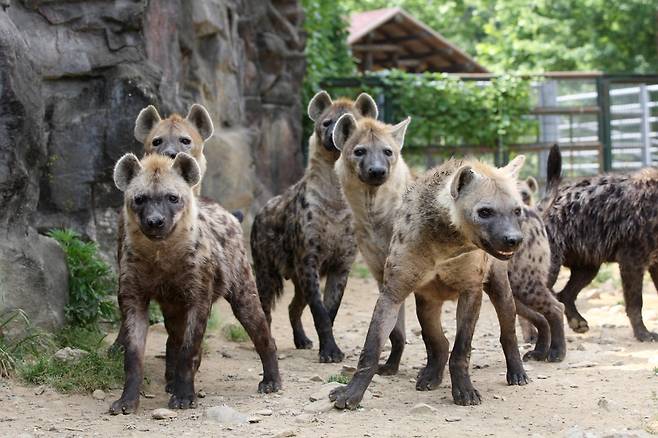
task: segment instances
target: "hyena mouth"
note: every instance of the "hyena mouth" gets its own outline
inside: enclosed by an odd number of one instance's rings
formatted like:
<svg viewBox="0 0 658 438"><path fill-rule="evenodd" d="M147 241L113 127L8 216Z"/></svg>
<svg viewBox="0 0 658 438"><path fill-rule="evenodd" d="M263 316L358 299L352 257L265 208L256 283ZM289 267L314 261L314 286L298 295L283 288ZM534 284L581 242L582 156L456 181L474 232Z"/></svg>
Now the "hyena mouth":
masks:
<svg viewBox="0 0 658 438"><path fill-rule="evenodd" d="M494 249L492 245L487 242L482 242L481 247L488 253L498 259L504 261L511 259L516 251L501 251Z"/></svg>

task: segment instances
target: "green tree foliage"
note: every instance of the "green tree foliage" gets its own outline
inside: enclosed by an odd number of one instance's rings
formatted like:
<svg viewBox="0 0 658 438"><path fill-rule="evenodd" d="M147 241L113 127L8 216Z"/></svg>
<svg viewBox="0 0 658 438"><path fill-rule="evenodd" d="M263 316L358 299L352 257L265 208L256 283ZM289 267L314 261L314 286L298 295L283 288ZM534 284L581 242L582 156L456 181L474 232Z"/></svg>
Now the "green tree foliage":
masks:
<svg viewBox="0 0 658 438"><path fill-rule="evenodd" d="M445 36L478 60L483 65L494 72L532 72L566 70L599 70L611 73L618 72L648 73L658 71L657 23L658 3L653 0L365 0L339 0L349 12L396 6L401 7Z"/></svg>
<svg viewBox="0 0 658 438"><path fill-rule="evenodd" d="M532 129L532 122L524 117L531 110L530 87L528 81L513 76L502 76L485 83L461 80L456 77L438 73L411 74L398 71L392 71L381 76L392 92L395 106L396 120L407 115L412 116L412 128L408 131L406 143L413 146L436 145L496 145L500 141L504 144L515 142Z"/></svg>

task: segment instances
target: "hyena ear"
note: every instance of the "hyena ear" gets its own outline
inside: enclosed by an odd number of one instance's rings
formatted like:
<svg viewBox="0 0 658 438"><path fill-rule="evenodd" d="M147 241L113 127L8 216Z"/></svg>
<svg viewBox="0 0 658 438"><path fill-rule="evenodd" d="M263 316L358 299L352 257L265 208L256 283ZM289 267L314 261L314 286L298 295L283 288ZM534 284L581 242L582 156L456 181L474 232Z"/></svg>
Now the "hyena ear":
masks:
<svg viewBox="0 0 658 438"><path fill-rule="evenodd" d="M118 160L114 169L113 177L116 187L123 192L126 190L130 183L141 170L142 168L138 158L133 153L127 153Z"/></svg>
<svg viewBox="0 0 658 438"><path fill-rule="evenodd" d="M153 105L150 105L141 110L135 122L134 133L135 139L141 143L144 143L149 134L155 125L161 121L161 118L157 110Z"/></svg>
<svg viewBox="0 0 658 438"><path fill-rule="evenodd" d="M525 181L530 190L534 193L538 191L538 184L535 178L531 176L530 176Z"/></svg>
<svg viewBox="0 0 658 438"><path fill-rule="evenodd" d="M201 177L199 165L195 159L190 155L183 152L179 152L174 160L172 167L192 188L200 182Z"/></svg>
<svg viewBox="0 0 658 438"><path fill-rule="evenodd" d="M332 100L330 96L326 91L322 90L315 95L311 100L308 105L307 111L310 119L315 122L320 115L329 107L333 104Z"/></svg>
<svg viewBox="0 0 658 438"><path fill-rule="evenodd" d="M190 122L197 130L205 142L214 134L214 126L208 111L201 104L193 104L190 109L185 119Z"/></svg>
<svg viewBox="0 0 658 438"><path fill-rule="evenodd" d="M394 139L402 149L407 128L411 120L411 117L407 117L406 119L392 127L390 132Z"/></svg>
<svg viewBox="0 0 658 438"><path fill-rule="evenodd" d="M355 107L363 117L378 119L378 109L375 101L369 94L365 93L361 93L357 98L355 102Z"/></svg>
<svg viewBox="0 0 658 438"><path fill-rule="evenodd" d="M459 168L455 173L452 180L450 190L451 195L454 200L458 199L461 192L475 177L475 174L470 165L464 165Z"/></svg>
<svg viewBox="0 0 658 438"><path fill-rule="evenodd" d="M356 120L350 113L345 113L339 118L334 126L332 134L333 141L334 145L337 149L342 151L344 145L349 138L356 130L357 126Z"/></svg>
<svg viewBox="0 0 658 438"><path fill-rule="evenodd" d="M517 155L513 160L503 167L503 171L504 170L509 173L512 177L517 178L525 160L525 155Z"/></svg>

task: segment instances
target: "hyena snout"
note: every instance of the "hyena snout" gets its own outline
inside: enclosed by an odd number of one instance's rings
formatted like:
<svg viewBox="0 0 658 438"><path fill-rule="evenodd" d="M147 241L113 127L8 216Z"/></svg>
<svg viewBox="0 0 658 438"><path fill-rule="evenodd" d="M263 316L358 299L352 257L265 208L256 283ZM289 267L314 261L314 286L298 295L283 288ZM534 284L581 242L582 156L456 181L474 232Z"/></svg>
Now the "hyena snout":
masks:
<svg viewBox="0 0 658 438"><path fill-rule="evenodd" d="M503 236L503 243L504 247L511 251L515 251L519 247L523 240L523 235L520 233L510 233L512 234L507 234Z"/></svg>
<svg viewBox="0 0 658 438"><path fill-rule="evenodd" d="M382 166L370 166L367 171L368 172L368 176L369 178L377 180L385 178L387 173L387 168Z"/></svg>
<svg viewBox="0 0 658 438"><path fill-rule="evenodd" d="M161 154L167 156L172 159L175 159L177 155L177 153L179 152L172 148L167 148L161 152Z"/></svg>
<svg viewBox="0 0 658 438"><path fill-rule="evenodd" d="M152 214L154 215L149 215L146 219L146 224L149 229L158 230L164 228L165 222L165 217L160 214Z"/></svg>

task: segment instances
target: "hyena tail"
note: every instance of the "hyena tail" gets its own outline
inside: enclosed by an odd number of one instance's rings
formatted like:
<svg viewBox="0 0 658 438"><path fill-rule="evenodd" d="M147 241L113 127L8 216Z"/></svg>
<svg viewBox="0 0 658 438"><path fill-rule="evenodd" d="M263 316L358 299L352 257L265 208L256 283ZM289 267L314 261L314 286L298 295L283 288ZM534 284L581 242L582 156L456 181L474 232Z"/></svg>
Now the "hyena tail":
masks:
<svg viewBox="0 0 658 438"><path fill-rule="evenodd" d="M547 162L547 181L545 197L541 201L538 206L539 211L545 211L550 208L556 198L561 180L561 174L562 164L561 153L558 145L554 144L550 150Z"/></svg>
<svg viewBox="0 0 658 438"><path fill-rule="evenodd" d="M257 216L252 227L250 240L252 253L254 273L258 292L262 308L267 318L268 323L271 323L271 313L274 308L276 300L283 294L283 279L267 255L267 250L262 243L259 230L262 225Z"/></svg>

